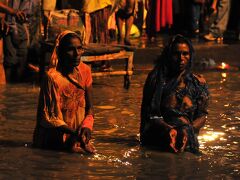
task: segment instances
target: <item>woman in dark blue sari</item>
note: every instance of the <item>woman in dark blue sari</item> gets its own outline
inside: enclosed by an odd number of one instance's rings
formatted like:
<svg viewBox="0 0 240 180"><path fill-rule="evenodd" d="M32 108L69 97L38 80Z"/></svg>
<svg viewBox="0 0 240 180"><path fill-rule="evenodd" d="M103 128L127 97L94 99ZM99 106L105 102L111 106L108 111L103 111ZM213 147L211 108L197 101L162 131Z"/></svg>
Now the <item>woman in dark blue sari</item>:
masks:
<svg viewBox="0 0 240 180"><path fill-rule="evenodd" d="M173 152L181 152L186 150L195 153L199 153L199 146L197 136L200 130L204 125L206 121L208 101L209 101L209 94L205 79L200 75L192 73L191 69L193 58L194 49L190 41L181 35L176 35L171 40L166 47L165 47L154 68L149 74L146 80L143 92L143 96L141 110L141 119L140 134L141 144L145 146L152 146L160 148L161 150Z"/></svg>

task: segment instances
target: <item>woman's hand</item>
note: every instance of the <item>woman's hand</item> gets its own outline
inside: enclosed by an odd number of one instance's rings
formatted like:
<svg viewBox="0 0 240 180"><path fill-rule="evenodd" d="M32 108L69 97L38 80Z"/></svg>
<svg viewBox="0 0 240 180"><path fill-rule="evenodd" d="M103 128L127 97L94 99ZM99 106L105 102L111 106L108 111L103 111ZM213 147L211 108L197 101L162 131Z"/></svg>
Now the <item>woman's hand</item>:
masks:
<svg viewBox="0 0 240 180"><path fill-rule="evenodd" d="M150 121L153 121L151 123L153 124L151 125L158 126L165 129L167 131L169 131L175 127L169 124L164 120L162 116L152 116L151 118L150 116Z"/></svg>
<svg viewBox="0 0 240 180"><path fill-rule="evenodd" d="M89 143L89 141L91 138L91 130L89 128L83 127L85 128L80 129L79 135L79 139L80 143L84 145L84 146Z"/></svg>
<svg viewBox="0 0 240 180"><path fill-rule="evenodd" d="M85 127L81 129L81 127L79 131L78 130L79 134L79 139L78 137L81 146L86 152L91 153L92 153L92 154L96 152L96 150L92 143L90 142L91 136L91 130L88 128Z"/></svg>
<svg viewBox="0 0 240 180"><path fill-rule="evenodd" d="M178 118L183 124L185 124L189 125L190 123L190 122L186 117L182 116Z"/></svg>
<svg viewBox="0 0 240 180"><path fill-rule="evenodd" d="M176 147L177 139L177 130L175 129L170 129L169 133L170 139L170 144L169 144L172 149L175 153L179 151L178 150Z"/></svg>
<svg viewBox="0 0 240 180"><path fill-rule="evenodd" d="M14 10L13 16L15 16L18 22L22 23L26 22L27 18L26 20L26 15L23 11L17 10L15 12Z"/></svg>
<svg viewBox="0 0 240 180"><path fill-rule="evenodd" d="M192 122L192 127L193 125L194 131L195 133L199 133L200 129L205 125L207 118L207 116L203 116L199 117Z"/></svg>

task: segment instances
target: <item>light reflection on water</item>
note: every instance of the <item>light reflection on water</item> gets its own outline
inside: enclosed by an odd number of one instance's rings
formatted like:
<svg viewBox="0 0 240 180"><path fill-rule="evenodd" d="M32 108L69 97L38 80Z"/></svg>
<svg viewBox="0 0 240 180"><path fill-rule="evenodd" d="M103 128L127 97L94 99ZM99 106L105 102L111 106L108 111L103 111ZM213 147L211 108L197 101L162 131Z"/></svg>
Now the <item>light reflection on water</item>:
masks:
<svg viewBox="0 0 240 180"><path fill-rule="evenodd" d="M1 171L0 178L14 178L39 177L47 179L54 178L89 179L143 179L151 177L157 177L163 179L208 178L237 178L240 174L239 152L240 120L240 92L239 81L240 77L239 73L235 72L219 73L221 72L205 72L204 74L208 82L211 95L208 120L206 125L202 130L199 137L201 151L204 155L198 156L188 153L176 155L169 153L164 153L144 148L139 146L139 123L142 87L147 74L137 74L132 77L132 82L130 90L122 89L123 81L122 77L108 77L95 79L94 90L95 118L93 141L97 149L97 154L91 156L35 149L30 147L35 120L39 87L30 85L16 85L2 86L0 89L0 169Z"/></svg>

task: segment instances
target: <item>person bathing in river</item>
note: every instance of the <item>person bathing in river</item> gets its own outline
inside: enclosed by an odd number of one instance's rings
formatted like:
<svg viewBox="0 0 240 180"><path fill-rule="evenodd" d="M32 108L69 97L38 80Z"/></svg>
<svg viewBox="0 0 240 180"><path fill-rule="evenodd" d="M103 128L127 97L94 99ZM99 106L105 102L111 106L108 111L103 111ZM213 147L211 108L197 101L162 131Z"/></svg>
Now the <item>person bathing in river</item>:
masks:
<svg viewBox="0 0 240 180"><path fill-rule="evenodd" d="M83 153L87 152L94 153L95 149L90 141L94 121L92 97L92 80L91 69L81 61L81 56L84 51L81 39L75 32L69 31L64 31L58 35L53 53L51 59L51 68L46 73L41 85L37 114L37 121L33 137L33 147L41 148L45 149L64 150Z"/></svg>
<svg viewBox="0 0 240 180"><path fill-rule="evenodd" d="M193 153L199 153L199 145L197 137L201 128L203 127L206 121L208 103L209 99L209 94L206 82L203 76L192 73L191 69L193 58L194 49L190 41L181 35L175 35L164 49L154 69L148 74L143 91L141 110L140 141L143 146L150 146L157 147L164 151L177 152L189 151Z"/></svg>

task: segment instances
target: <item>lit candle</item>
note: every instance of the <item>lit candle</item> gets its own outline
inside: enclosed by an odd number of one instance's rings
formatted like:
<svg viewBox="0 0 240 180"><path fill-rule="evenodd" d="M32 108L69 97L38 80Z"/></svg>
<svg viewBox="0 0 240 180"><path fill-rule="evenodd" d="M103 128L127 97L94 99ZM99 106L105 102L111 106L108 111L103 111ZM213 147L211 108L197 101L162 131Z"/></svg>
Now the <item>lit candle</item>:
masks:
<svg viewBox="0 0 240 180"><path fill-rule="evenodd" d="M223 61L219 67L220 69L224 70L225 69L229 69L231 67L229 65L224 62Z"/></svg>

